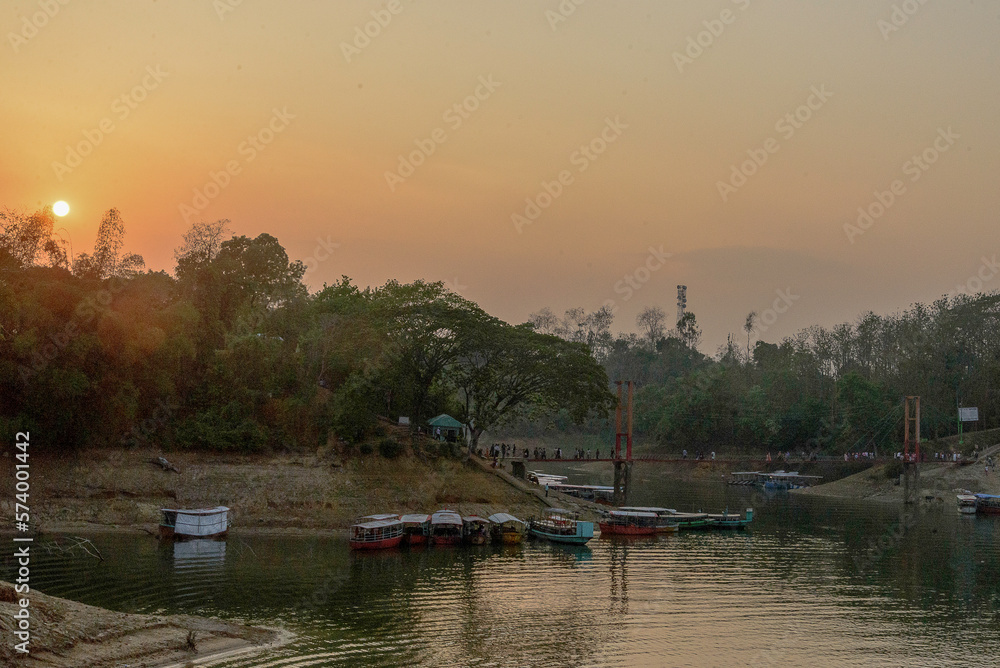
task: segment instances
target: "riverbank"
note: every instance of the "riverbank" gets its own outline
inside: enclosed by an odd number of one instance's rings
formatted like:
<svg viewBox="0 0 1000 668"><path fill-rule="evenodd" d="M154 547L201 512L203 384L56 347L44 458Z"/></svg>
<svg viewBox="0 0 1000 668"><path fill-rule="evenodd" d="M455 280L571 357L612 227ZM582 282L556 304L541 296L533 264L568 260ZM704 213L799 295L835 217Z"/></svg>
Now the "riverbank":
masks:
<svg viewBox="0 0 1000 668"><path fill-rule="evenodd" d="M93 668L128 665L134 668L185 665L191 660L247 651L259 651L285 643L292 637L286 632L185 615L147 615L119 613L32 591L26 595L18 594L10 583L0 581L0 626L5 641L0 647L0 661L3 665L44 666L55 668L87 666ZM30 638L27 655L16 650L14 615L19 608L19 600L26 597L30 600Z"/></svg>
<svg viewBox="0 0 1000 668"><path fill-rule="evenodd" d="M961 464L949 462L928 462L919 465L919 476L913 498L925 501L955 503L955 494L964 489L977 493L1000 494L1000 475L995 470L987 474L982 463ZM903 503L903 488L898 481L901 465L897 463L888 463L874 466L867 470L832 482L794 491L795 494L822 497L852 499L863 499L880 502Z"/></svg>
<svg viewBox="0 0 1000 668"><path fill-rule="evenodd" d="M148 461L162 454L150 449L118 450L84 451L60 457L36 457L32 463L32 518L35 529L42 532L87 531L155 531L162 507L194 508L221 505L230 506L234 532L343 532L358 516L379 512L430 512L445 505L465 514L488 514L505 510L521 517L538 514L545 505L540 500L513 487L475 465L447 457L427 458L404 456L389 460L374 454L343 459L332 456L304 454L242 456L199 453L168 453L179 472L164 470ZM12 517L13 476L3 476L0 510Z"/></svg>

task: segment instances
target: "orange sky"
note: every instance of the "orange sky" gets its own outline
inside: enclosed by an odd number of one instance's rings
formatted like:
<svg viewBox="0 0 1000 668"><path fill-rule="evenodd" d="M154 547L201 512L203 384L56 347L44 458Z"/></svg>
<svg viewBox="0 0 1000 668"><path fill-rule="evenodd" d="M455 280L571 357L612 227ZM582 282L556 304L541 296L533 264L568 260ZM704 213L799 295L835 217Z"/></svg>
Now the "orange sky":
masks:
<svg viewBox="0 0 1000 668"><path fill-rule="evenodd" d="M657 304L673 315L676 283L688 285L688 302L706 331L702 350L711 354L730 332L739 332L747 311L772 308L779 290L795 296L760 337L773 342L812 323L835 324L871 309L884 313L955 290L979 273L984 289L1000 289L1000 271L989 262L1000 250L997 222L1000 164L1000 2L688 0L645 2L414 2L345 2L14 0L0 9L0 112L5 130L0 163L0 205L29 211L63 198L73 209L63 221L77 251L90 249L103 210L117 206L126 220L128 249L142 254L152 269L173 269L172 251L192 221L229 218L237 234L274 233L294 258L311 259L307 280L313 289L346 273L364 286L393 278L443 280L503 319L518 323L540 307L594 309L611 299L619 311L614 329L631 330L639 309ZM891 206L866 229L845 233L861 207L879 209L876 192ZM755 157L744 183L719 190L737 166ZM547 205L530 225L511 218L531 212L527 198ZM414 153L420 165L400 176L400 157ZM651 262L650 247L671 257ZM932 165L911 162L926 151Z"/></svg>

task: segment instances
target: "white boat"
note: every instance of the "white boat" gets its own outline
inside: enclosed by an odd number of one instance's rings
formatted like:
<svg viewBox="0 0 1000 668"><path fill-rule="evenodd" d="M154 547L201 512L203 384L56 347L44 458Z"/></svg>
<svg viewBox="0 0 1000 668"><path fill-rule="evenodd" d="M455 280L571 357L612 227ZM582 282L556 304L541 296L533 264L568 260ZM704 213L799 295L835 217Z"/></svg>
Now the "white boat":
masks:
<svg viewBox="0 0 1000 668"><path fill-rule="evenodd" d="M159 536L164 539L211 538L216 538L225 536L230 526L227 507L219 506L214 508L196 509L161 509L163 516L159 528Z"/></svg>
<svg viewBox="0 0 1000 668"><path fill-rule="evenodd" d="M977 496L970 494L957 494L957 503L958 511L963 514L975 514L977 510Z"/></svg>

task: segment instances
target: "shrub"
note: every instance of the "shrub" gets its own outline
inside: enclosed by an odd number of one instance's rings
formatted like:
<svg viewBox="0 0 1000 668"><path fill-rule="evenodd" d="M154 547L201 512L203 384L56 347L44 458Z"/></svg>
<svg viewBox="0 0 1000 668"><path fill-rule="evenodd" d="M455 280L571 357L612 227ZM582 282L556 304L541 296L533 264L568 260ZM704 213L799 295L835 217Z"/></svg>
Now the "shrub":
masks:
<svg viewBox="0 0 1000 668"><path fill-rule="evenodd" d="M361 455L369 455L373 453L373 448L371 444L367 442L364 442L359 445L358 449Z"/></svg>
<svg viewBox="0 0 1000 668"><path fill-rule="evenodd" d="M382 456L388 459L394 459L402 453L403 446L393 438L383 438L379 444L379 451Z"/></svg>

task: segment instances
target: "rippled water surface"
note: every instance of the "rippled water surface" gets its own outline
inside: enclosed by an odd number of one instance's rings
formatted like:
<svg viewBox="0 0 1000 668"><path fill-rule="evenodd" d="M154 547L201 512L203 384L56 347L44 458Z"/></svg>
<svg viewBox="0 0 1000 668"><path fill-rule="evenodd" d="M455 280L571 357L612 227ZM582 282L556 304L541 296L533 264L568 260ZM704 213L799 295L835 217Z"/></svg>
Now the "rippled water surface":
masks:
<svg viewBox="0 0 1000 668"><path fill-rule="evenodd" d="M758 494L718 484L683 485L637 468L635 503L666 505L688 510L756 507L753 529L743 532L693 532L650 539L595 539L584 549L535 542L508 548L427 548L371 554L350 554L345 540L231 535L227 541L160 545L147 537L104 535L92 537L107 561L37 547L32 579L40 591L122 611L213 615L290 628L297 640L273 653L198 664L222 667L391 666L728 666L732 665L941 666L1000 666L1000 518L960 517L950 499L909 511L876 505Z"/></svg>

